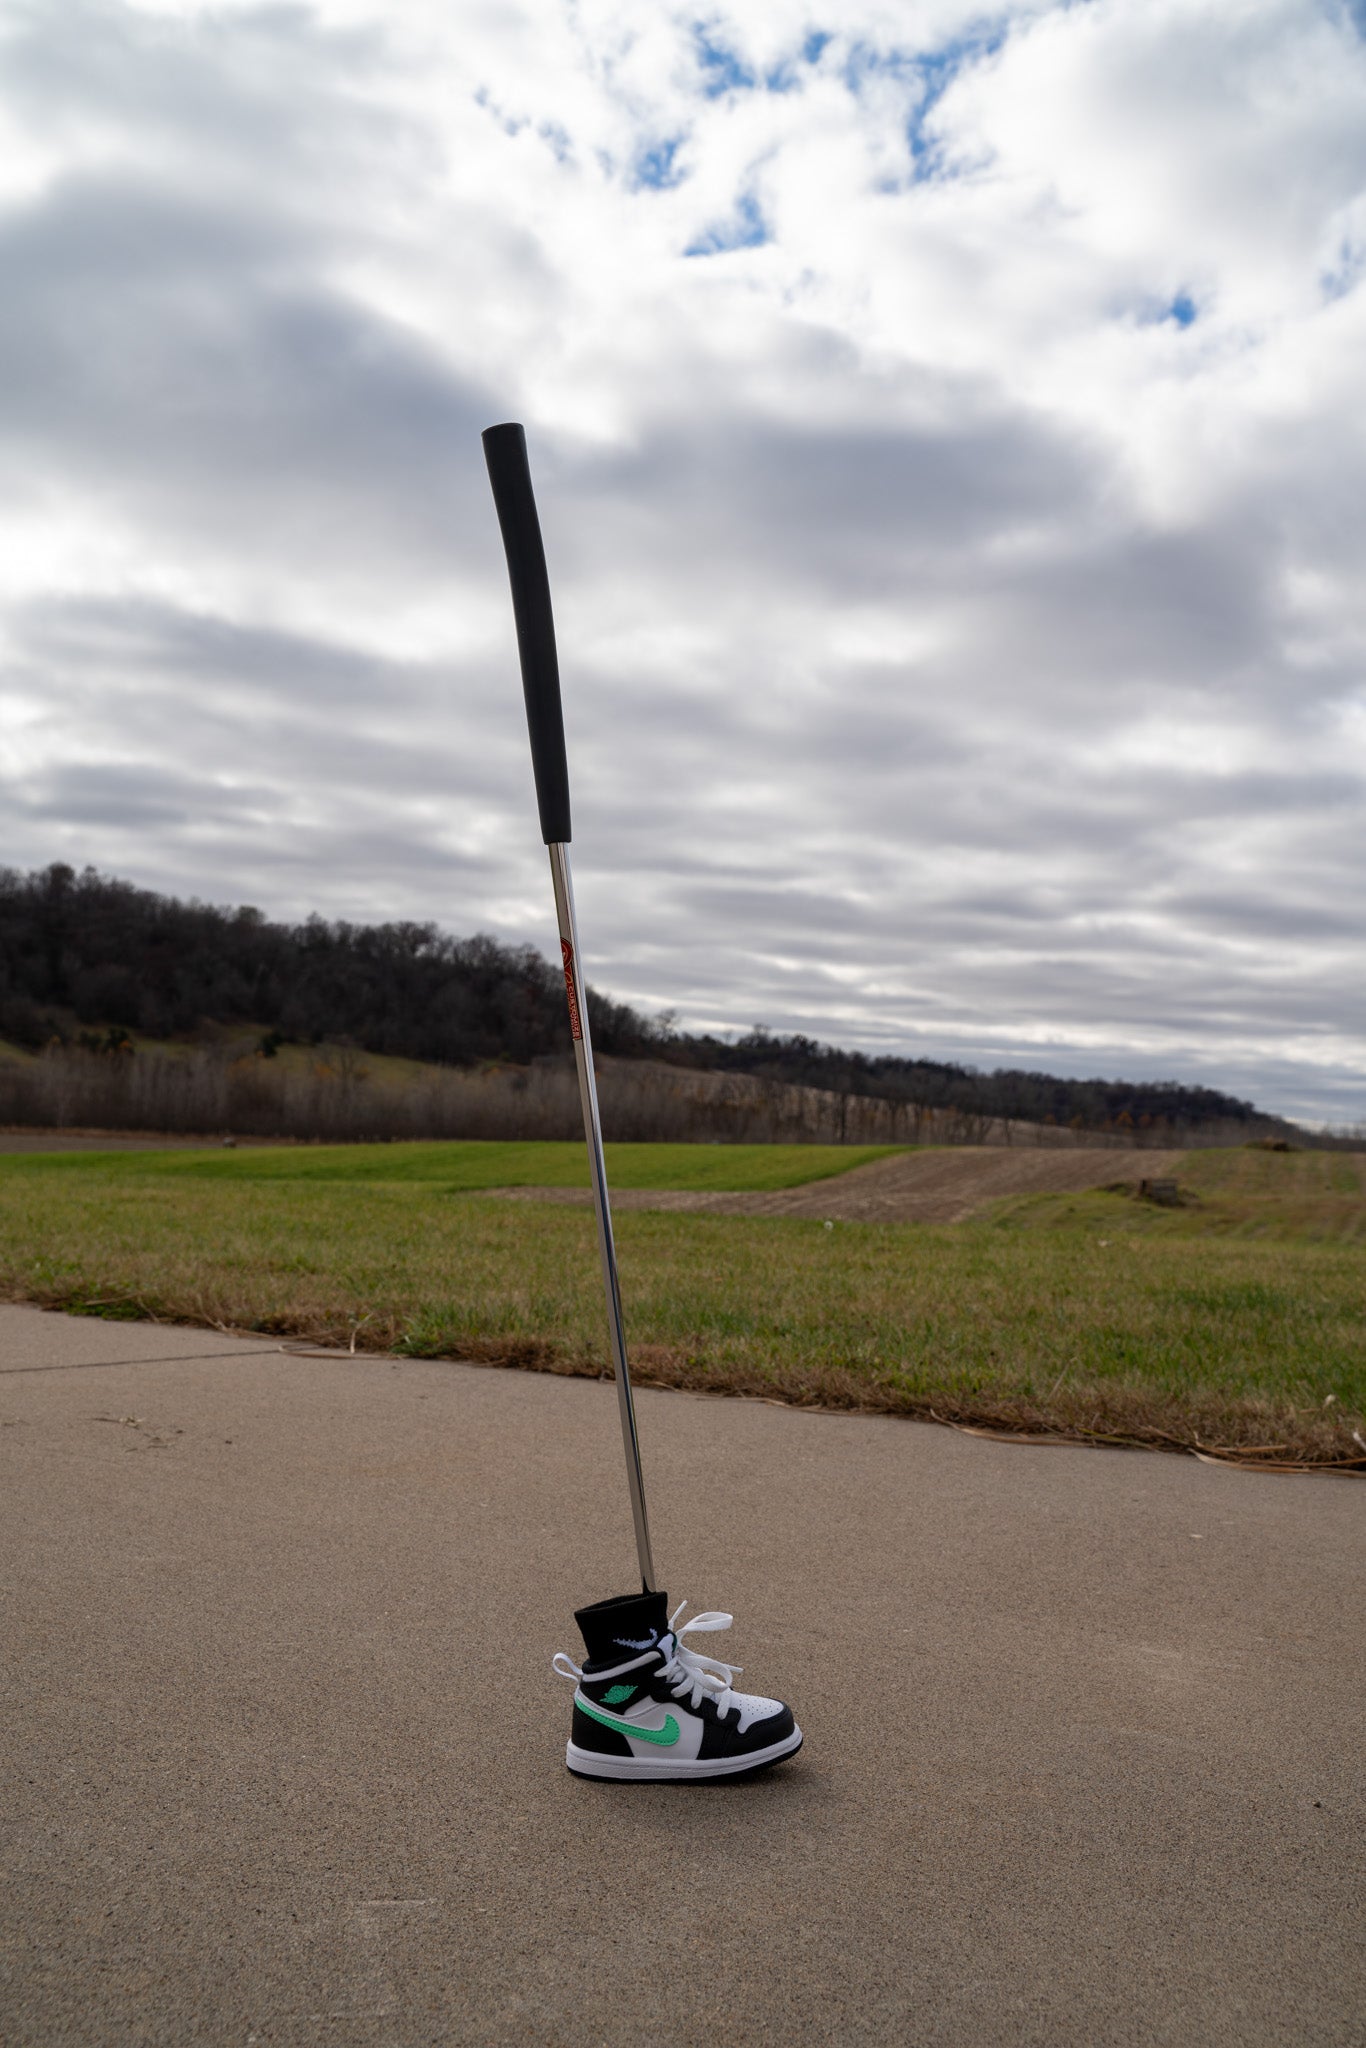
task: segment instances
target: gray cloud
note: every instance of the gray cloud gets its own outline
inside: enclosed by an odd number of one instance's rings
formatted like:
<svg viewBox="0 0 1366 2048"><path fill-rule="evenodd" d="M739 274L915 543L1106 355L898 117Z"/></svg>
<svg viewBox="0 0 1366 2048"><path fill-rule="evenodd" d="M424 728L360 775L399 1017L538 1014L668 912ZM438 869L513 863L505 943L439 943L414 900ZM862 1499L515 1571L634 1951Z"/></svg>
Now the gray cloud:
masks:
<svg viewBox="0 0 1366 2048"><path fill-rule="evenodd" d="M16 487L89 493L115 520L137 520L149 539L231 549L239 561L284 548L309 557L308 573L431 574L471 537L485 510L468 462L451 461L450 450L470 448L490 414L491 399L396 326L309 276L297 235L266 219L168 195L146 183L66 182L0 230L0 295L12 311L0 331L0 449Z"/></svg>
<svg viewBox="0 0 1366 2048"><path fill-rule="evenodd" d="M1014 272L997 356L962 361L958 313L934 315L945 238L932 176L893 198L870 181L789 274L768 268L802 209L774 204L774 247L684 263L689 197L736 106L671 102L686 67L604 100L591 66L555 81L510 16L421 62L404 8L342 33L302 8L192 14L182 27L112 4L16 11L2 56L9 105L44 163L0 208L0 515L14 563L0 600L8 710L6 861L93 860L145 883L293 915L416 916L547 944L551 935L502 566L477 435L494 418L527 414L561 627L581 908L591 976L611 992L721 1030L763 1021L851 1043L994 1063L1208 1080L1302 1114L1357 1118L1366 1102L1366 984L1356 908L1366 892L1366 622L1353 595L1366 441L1339 401L1338 335L1364 290L1352 286L1321 317L1294 310L1193 353L1219 305L1212 289L1182 345L1116 338L1115 304L1139 304L1147 259L1098 258L986 149L966 150L952 192L983 278L1038 250L1065 280L1041 311ZM912 354L860 326L859 295L905 267L928 282ZM609 171L664 129L689 133L690 180L636 192ZM808 147L795 85L765 178ZM1352 202L1346 168L1305 178L1319 208ZM1296 319L1295 412L1275 380ZM543 94L571 148L543 141ZM900 241L877 239L895 202Z"/></svg>

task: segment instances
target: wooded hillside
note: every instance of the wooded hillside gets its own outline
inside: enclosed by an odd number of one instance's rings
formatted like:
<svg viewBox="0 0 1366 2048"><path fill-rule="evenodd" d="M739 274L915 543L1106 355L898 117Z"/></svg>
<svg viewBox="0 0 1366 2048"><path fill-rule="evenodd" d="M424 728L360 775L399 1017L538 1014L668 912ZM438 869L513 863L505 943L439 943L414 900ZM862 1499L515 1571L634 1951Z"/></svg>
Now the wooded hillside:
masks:
<svg viewBox="0 0 1366 2048"><path fill-rule="evenodd" d="M86 868L55 865L29 874L0 869L0 1037L31 1049L56 1042L92 1044L124 1032L155 1038L192 1036L207 1024L259 1027L267 1053L283 1042L349 1042L365 1049L459 1067L491 1062L524 1065L569 1047L561 974L533 948L507 946L485 935L459 940L424 922L363 925L311 917L297 926L273 922L251 907L226 908L166 897ZM1021 1070L980 1071L953 1063L842 1051L799 1035L775 1036L759 1026L736 1041L680 1033L590 989L588 1011L599 1052L941 1109L1091 1130L1193 1129L1217 1123L1269 1127L1253 1105L1212 1089L1179 1084L1067 1079Z"/></svg>

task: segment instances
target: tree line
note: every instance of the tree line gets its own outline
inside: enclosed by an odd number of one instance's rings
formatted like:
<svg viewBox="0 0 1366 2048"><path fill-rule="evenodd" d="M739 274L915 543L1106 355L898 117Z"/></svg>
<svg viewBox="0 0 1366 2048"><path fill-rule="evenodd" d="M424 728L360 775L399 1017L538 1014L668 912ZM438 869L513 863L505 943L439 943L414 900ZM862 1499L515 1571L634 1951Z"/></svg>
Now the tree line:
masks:
<svg viewBox="0 0 1366 2048"><path fill-rule="evenodd" d="M1264 1117L1253 1104L1212 1088L1169 1081L1139 1082L1062 1078L1030 1070L1006 1068L983 1072L969 1065L890 1055L868 1055L826 1046L801 1035L775 1036L760 1026L733 1044L694 1038L687 1045L706 1065L854 1095L917 1103L927 1108L1001 1120L1064 1125L1088 1129L1195 1125L1234 1122L1261 1125L1279 1120Z"/></svg>
<svg viewBox="0 0 1366 2048"><path fill-rule="evenodd" d="M490 937L452 938L430 923L350 924L312 916L296 925L270 921L254 907L226 908L168 897L95 872L57 864L30 874L0 870L0 1035L29 1048L110 1028L160 1039L193 1035L206 1023L260 1026L264 1038L305 1044L348 1040L370 1051L459 1066L491 1061L522 1064L561 1047L565 1037L563 977L534 948L503 945ZM595 995L589 1000L592 1029L603 1050L629 1055L653 1044L652 1027L627 1007Z"/></svg>
<svg viewBox="0 0 1366 2048"><path fill-rule="evenodd" d="M297 924L272 921L252 906L229 908L168 897L96 871L56 864L28 874L0 869L0 1037L32 1049L56 1042L115 1051L127 1033L153 1038L191 1037L208 1025L260 1028L260 1048L267 1056L282 1043L341 1043L452 1067L525 1065L569 1050L561 971L530 946L509 946L485 935L456 939L430 923L355 924L312 916ZM1268 1127L1252 1104L1213 1089L1179 1084L1066 1079L1016 1068L983 1073L968 1065L840 1050L798 1034L775 1035L760 1025L735 1040L685 1033L589 989L588 1006L595 1046L601 1053L943 1110L1092 1130L1235 1123Z"/></svg>

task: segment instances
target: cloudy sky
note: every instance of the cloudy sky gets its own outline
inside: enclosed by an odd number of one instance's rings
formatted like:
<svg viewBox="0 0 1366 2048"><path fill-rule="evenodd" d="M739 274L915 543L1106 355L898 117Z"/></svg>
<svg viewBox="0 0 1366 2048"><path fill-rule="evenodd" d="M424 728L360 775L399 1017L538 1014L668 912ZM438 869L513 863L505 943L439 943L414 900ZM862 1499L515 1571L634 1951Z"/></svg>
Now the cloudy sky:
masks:
<svg viewBox="0 0 1366 2048"><path fill-rule="evenodd" d="M800 1028L834 1041L973 1061L1211 1082L1314 1120L1366 1118L1366 578L1366 6L1337 0L1036 0L980 9L955 0L739 0L708 10L649 0L338 0L313 6L6 0L0 6L0 624L5 864L91 863L151 886L291 916L415 917L549 946L554 922L535 815L506 583L478 435L493 420L526 421L556 599L574 793L576 883L590 978L615 995L711 1029Z"/></svg>

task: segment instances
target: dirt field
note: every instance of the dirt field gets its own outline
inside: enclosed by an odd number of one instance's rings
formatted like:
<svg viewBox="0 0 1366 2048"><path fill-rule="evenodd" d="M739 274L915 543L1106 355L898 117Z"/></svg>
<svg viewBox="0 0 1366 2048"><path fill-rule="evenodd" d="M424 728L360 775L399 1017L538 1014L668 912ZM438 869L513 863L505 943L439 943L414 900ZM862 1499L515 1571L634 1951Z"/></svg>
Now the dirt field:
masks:
<svg viewBox="0 0 1366 2048"><path fill-rule="evenodd" d="M613 1209L681 1210L753 1216L784 1216L851 1221L954 1223L966 1220L998 1198L1022 1194L1084 1190L1120 1180L1175 1177L1186 1154L1175 1150L1041 1150L1001 1146L957 1148L906 1153L794 1189L746 1193L623 1190L612 1192ZM579 1206L592 1205L589 1190L530 1187L495 1191L507 1198Z"/></svg>

